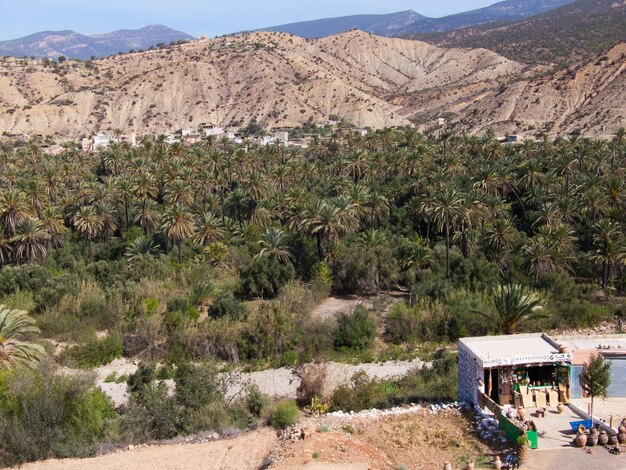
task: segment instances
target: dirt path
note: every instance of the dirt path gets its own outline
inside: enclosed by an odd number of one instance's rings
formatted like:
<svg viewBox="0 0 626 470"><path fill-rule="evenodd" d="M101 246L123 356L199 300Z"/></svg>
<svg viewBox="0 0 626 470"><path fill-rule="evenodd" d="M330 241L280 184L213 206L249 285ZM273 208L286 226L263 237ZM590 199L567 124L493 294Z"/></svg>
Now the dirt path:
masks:
<svg viewBox="0 0 626 470"><path fill-rule="evenodd" d="M325 299L318 305L313 310L311 314L314 318L327 319L335 318L339 313L346 312L351 312L359 305L363 305L366 309L371 309L375 306L373 304L376 297L388 298L387 304L391 305L405 298L408 294L398 291L391 291L383 293L378 296L369 297L365 296L346 296L340 297L336 296L332 296Z"/></svg>
<svg viewBox="0 0 626 470"><path fill-rule="evenodd" d="M275 430L264 428L231 439L200 444L189 444L142 447L129 450L82 460L73 459L53 460L28 464L20 467L25 470L160 470L195 470L208 468L219 470L234 470L257 469L261 467L264 460L272 448L278 441Z"/></svg>

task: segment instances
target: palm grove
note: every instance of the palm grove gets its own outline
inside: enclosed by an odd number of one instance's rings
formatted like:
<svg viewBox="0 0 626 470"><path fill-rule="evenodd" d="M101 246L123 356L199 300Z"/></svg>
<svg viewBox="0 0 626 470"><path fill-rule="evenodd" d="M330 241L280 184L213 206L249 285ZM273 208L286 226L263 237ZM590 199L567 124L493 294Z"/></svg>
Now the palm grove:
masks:
<svg viewBox="0 0 626 470"><path fill-rule="evenodd" d="M198 145L166 144L160 139L146 139L135 149L118 143L96 153L83 153L71 142L58 157L44 154L36 142L2 144L0 156L0 304L7 304L27 326L26 340L39 330L47 337L79 343L61 354L61 362L77 367L92 367L123 355L174 365L210 359L264 366L293 365L318 359L367 360L407 356L421 343L448 343L461 336L545 328L590 326L623 314L616 295L626 291L625 266L626 136L622 130L611 142L582 138L500 145L492 136L423 135L410 129L387 129L360 136L341 130L325 141L314 139L307 150L207 139ZM313 318L310 311L328 292L377 294L391 289L404 289L408 300L383 311L359 309L332 320ZM0 348L0 363L11 364L10 355ZM44 353L34 344L32 358L37 359ZM107 330L108 338L96 338L96 332ZM177 421L172 431L185 426Z"/></svg>

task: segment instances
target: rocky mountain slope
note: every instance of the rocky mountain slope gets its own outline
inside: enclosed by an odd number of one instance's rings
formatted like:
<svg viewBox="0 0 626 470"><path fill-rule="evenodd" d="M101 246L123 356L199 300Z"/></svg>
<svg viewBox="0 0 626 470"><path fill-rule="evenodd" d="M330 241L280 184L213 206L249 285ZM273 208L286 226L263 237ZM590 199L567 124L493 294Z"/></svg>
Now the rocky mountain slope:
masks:
<svg viewBox="0 0 626 470"><path fill-rule="evenodd" d="M0 60L0 133L21 134L37 133L76 136L118 128L139 133L168 132L205 123L226 126L241 126L255 119L265 126L298 126L309 118L321 123L334 113L359 126L377 127L407 125L418 110L430 119L456 103L470 101L483 94L491 94L499 86L498 79L520 74L522 65L485 50L442 49L417 41L384 38L357 31L318 40L307 40L280 33L256 33L227 38L199 41L163 49L112 57L88 63L71 61L49 68L39 61Z"/></svg>
<svg viewBox="0 0 626 470"><path fill-rule="evenodd" d="M413 39L420 39L441 47L482 47L499 53L509 58L526 63L574 63L591 57L626 39L626 0L580 0L571 4L538 16L521 21L501 24L493 24L467 28L445 33L430 35L412 35Z"/></svg>
<svg viewBox="0 0 626 470"><path fill-rule="evenodd" d="M281 25L262 29L261 31L289 33L304 38L319 38L339 34L353 29L357 29L378 35L392 37L408 26L422 19L427 19L412 10L394 13L379 15L357 15L300 22Z"/></svg>
<svg viewBox="0 0 626 470"><path fill-rule="evenodd" d="M442 115L462 131L483 132L491 127L499 133L537 134L541 132L566 133L580 130L589 135L602 135L626 126L626 59L626 44L619 45L585 63L554 74L541 69L527 67L484 49L445 49L417 41L377 37L357 30L328 38L308 40L281 33L255 33L219 39L203 40L141 53L128 54L85 63L72 61L47 66L41 61L25 61L8 58L0 59L0 133L24 135L36 133L73 137L117 129L140 134L170 132L207 123L236 129L256 120L266 128L298 126L310 119L322 124L332 115L338 115L357 126L378 128L414 124L422 129L432 127Z"/></svg>
<svg viewBox="0 0 626 470"><path fill-rule="evenodd" d="M15 57L46 57L55 59L59 56L64 56L68 58L86 60L92 57L103 57L132 50L145 49L160 43L167 44L177 41L194 39L191 35L159 25L153 25L136 30L121 30L103 34L88 36L72 31L50 31L37 33L18 39L6 41L0 41L0 55L7 55Z"/></svg>
<svg viewBox="0 0 626 470"><path fill-rule="evenodd" d="M429 18L410 10L386 15L359 15L335 18L330 18L287 24L265 28L261 31L284 32L307 38L318 38L337 34L354 29L358 29L378 35L390 37L397 37L405 35L429 33L453 30L487 23L518 20L540 14L574 1L575 0L506 0L483 8L451 15L440 18Z"/></svg>
<svg viewBox="0 0 626 470"><path fill-rule="evenodd" d="M535 16L573 2L575 0L505 0L483 8L439 18L428 18L419 20L396 33L396 36L447 31L494 22L513 21Z"/></svg>
<svg viewBox="0 0 626 470"><path fill-rule="evenodd" d="M588 136L603 136L611 134L621 127L626 127L626 47L626 43L621 43L583 65L574 66L552 75L526 80L516 80L498 90L498 93L485 95L461 111L456 119L460 127L475 132L482 132L490 128L500 132L516 132L522 134L535 134L544 131L552 135L574 133L581 133Z"/></svg>

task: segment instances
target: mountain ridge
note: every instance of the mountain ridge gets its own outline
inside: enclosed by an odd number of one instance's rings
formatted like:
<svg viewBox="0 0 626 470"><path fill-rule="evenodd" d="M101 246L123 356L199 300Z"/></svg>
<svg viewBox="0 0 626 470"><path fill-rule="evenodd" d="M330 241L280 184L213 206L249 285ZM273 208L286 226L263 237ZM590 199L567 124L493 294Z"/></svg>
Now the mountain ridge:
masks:
<svg viewBox="0 0 626 470"><path fill-rule="evenodd" d="M84 35L72 30L50 31L39 32L13 40L0 41L0 55L7 55L15 57L46 57L55 59L60 56L72 59L88 60L92 57L101 58L121 52L125 53L131 50L146 49L161 43L166 44L182 40L190 40L195 39L186 33L172 29L162 25L150 25L136 30L124 29L100 34Z"/></svg>
<svg viewBox="0 0 626 470"><path fill-rule="evenodd" d="M283 32L310 39L330 36L354 29L358 29L374 34L390 37L398 37L413 34L445 31L492 22L514 20L530 17L575 1L576 0L505 0L486 7L445 16L440 18L430 18L410 10L383 15L355 15L298 22L263 28L256 31L277 32Z"/></svg>
<svg viewBox="0 0 626 470"><path fill-rule="evenodd" d="M450 125L471 133L493 128L500 133L538 134L544 132L563 135L579 128L595 136L626 126L626 96L619 91L626 88L623 55L626 51L625 43L590 61L556 74L546 74L546 69L530 68L485 49L444 49L419 41L379 37L357 30L326 38L309 40L282 33L250 33L224 38L206 39L160 49L111 57L93 62L46 65L41 61L0 58L0 135L49 134L74 138L115 129L142 134L170 133L182 128L195 128L206 123L222 127L240 128L254 121L266 128L299 126L310 120L322 125L334 114L359 127L377 128L413 125L422 130L438 125L438 118L445 117Z"/></svg>
<svg viewBox="0 0 626 470"><path fill-rule="evenodd" d="M408 38L422 40L441 47L484 47L514 60L526 63L574 63L583 59L588 59L626 39L626 0L580 0L549 12L516 22L486 25L461 29L450 32L427 35L410 35Z"/></svg>

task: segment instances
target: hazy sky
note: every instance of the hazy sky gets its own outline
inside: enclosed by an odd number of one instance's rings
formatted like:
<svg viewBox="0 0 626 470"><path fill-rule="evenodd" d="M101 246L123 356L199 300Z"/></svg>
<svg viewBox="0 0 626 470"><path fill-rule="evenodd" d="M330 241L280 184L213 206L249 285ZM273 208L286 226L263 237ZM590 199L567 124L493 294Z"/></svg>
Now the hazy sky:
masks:
<svg viewBox="0 0 626 470"><path fill-rule="evenodd" d="M212 36L303 20L345 15L371 13L387 13L411 9L428 16L440 16L481 7L497 2L497 0L272 0L47 0L0 0L0 40L16 38L39 31L71 29L84 34L107 32L117 29L134 29L150 24L163 24L196 36L203 35Z"/></svg>

